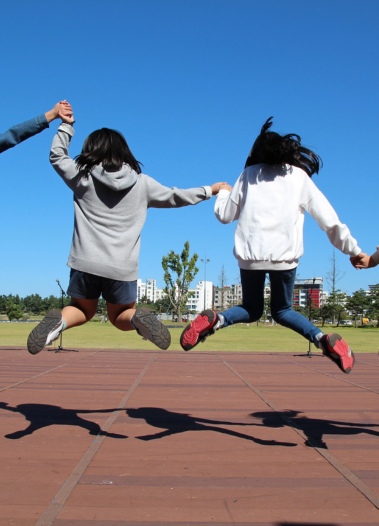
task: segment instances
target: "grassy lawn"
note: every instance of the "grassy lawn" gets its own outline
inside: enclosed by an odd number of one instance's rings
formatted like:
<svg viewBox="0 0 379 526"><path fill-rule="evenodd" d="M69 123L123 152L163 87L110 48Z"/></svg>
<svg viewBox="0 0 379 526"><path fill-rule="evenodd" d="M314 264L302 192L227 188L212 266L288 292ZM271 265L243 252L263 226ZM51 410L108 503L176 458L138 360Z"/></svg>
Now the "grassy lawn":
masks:
<svg viewBox="0 0 379 526"><path fill-rule="evenodd" d="M296 333L280 326L256 326L256 324L247 325L237 325L218 331L204 343L197 346L193 351L234 351L277 352L281 351L292 352L306 352L308 348L308 342ZM63 333L63 346L70 348L106 348L151 350L156 348L152 343L143 340L135 331L127 332L122 332L116 329L108 322L107 324L89 323L83 326L71 329ZM377 353L379 345L379 330L375 328L367 328L341 327L337 329L329 325L323 328L324 332L331 332L335 331L341 334L355 352L368 352ZM0 323L0 346L26 346L27 336L34 326L30 323ZM181 324L181 328L170 328L172 339L170 350L181 350L179 339L183 324ZM311 350L315 350L313 344Z"/></svg>

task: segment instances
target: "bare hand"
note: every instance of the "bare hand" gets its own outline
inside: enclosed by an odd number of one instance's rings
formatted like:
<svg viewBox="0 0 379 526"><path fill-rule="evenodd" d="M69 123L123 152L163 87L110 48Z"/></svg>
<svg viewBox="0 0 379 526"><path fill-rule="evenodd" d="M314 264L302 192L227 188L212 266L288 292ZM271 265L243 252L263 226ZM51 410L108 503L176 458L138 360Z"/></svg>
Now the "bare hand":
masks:
<svg viewBox="0 0 379 526"><path fill-rule="evenodd" d="M51 122L61 116L62 120L72 118L71 122L73 122L73 114L71 105L65 100L61 101L55 105L53 109L45 113L46 118L48 122ZM70 121L66 121L64 122L68 122Z"/></svg>
<svg viewBox="0 0 379 526"><path fill-rule="evenodd" d="M217 182L219 183L214 183L211 187L212 191L212 195L217 195L220 189L226 189L230 191L232 190L232 187L226 183L224 182Z"/></svg>
<svg viewBox="0 0 379 526"><path fill-rule="evenodd" d="M371 268L377 266L377 264L372 257L373 256L370 256L365 253L362 252L356 256L352 257L350 257L351 264L357 269L364 269Z"/></svg>

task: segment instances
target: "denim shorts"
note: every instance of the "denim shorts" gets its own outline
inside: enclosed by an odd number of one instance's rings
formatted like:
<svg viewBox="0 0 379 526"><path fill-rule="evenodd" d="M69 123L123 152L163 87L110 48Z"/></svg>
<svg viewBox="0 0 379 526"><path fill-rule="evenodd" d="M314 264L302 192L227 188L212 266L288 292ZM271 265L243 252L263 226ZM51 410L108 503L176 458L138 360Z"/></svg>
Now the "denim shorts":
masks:
<svg viewBox="0 0 379 526"><path fill-rule="evenodd" d="M137 281L119 281L91 274L77 270L71 268L69 286L67 291L67 295L73 298L84 299L97 299L101 296L109 303L120 305L125 304L130 304L136 301L137 295Z"/></svg>

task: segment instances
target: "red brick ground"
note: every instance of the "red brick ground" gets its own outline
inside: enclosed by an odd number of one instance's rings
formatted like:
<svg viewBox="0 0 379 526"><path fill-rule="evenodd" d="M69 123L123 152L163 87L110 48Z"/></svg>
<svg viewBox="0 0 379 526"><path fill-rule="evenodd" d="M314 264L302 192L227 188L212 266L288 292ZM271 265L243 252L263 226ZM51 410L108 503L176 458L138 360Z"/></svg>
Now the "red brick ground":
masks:
<svg viewBox="0 0 379 526"><path fill-rule="evenodd" d="M81 350L77 353L57 353L45 351L36 356L29 355L25 349L1 347L0 352L0 444L0 525L27 526L202 526L232 524L240 526L319 525L379 525L379 360L377 355L358 355L355 370L345 376L332 362L319 356L312 358L286 353L277 354L98 350Z"/></svg>

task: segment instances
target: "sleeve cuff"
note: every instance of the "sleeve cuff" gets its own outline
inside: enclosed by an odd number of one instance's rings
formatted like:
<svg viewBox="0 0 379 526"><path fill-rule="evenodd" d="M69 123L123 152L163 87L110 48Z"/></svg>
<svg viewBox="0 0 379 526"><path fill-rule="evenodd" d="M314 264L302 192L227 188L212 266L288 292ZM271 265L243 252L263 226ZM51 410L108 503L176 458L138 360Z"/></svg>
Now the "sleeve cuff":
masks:
<svg viewBox="0 0 379 526"><path fill-rule="evenodd" d="M371 256L375 262L375 263L379 264L379 245L377 248L377 251Z"/></svg>
<svg viewBox="0 0 379 526"><path fill-rule="evenodd" d="M210 199L212 196L212 190L210 186L203 186L204 189L206 194L206 200Z"/></svg>
<svg viewBox="0 0 379 526"><path fill-rule="evenodd" d="M362 252L362 251L358 245L351 251L350 256L356 256L360 253Z"/></svg>
<svg viewBox="0 0 379 526"><path fill-rule="evenodd" d="M75 132L73 127L70 124L62 122L59 126L58 129L58 131L63 131L65 132L72 137L73 136Z"/></svg>

